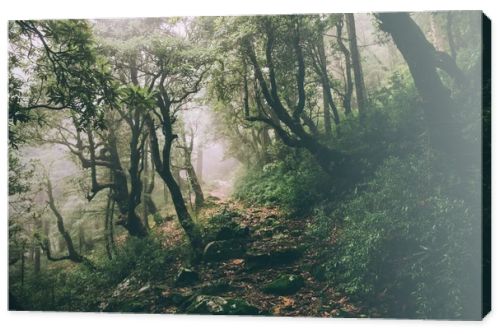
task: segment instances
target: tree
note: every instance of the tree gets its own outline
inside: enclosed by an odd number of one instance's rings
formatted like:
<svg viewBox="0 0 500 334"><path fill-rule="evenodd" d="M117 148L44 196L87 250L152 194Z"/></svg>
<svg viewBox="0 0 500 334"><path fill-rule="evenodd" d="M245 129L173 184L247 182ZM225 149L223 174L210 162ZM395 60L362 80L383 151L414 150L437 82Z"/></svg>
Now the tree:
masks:
<svg viewBox="0 0 500 334"><path fill-rule="evenodd" d="M144 120L138 122L131 118L125 123L131 136L129 147L130 165L128 172L131 178L130 187L121 158L123 156L117 133L123 125L118 122L118 117L129 118L123 113L110 111L106 117L106 130L95 130L89 127L84 131L75 129L74 118L70 124L60 124L56 119L54 126L57 134L49 136L40 136L46 142L63 145L77 158L83 168L90 171L90 184L85 197L90 201L100 192L106 189L112 189L112 196L118 207L120 215L115 223L124 227L132 236L144 237L147 232L141 220L135 211L140 202L142 187L140 180L142 170L139 166L140 153L147 137L145 133L140 130L144 125ZM103 174L101 170L109 171Z"/></svg>
<svg viewBox="0 0 500 334"><path fill-rule="evenodd" d="M313 61L311 61L315 71L319 77L322 88L323 102L323 116L325 132L326 137L330 137L332 133L330 115L330 109L333 114L333 118L336 125L340 123L339 113L335 104L332 93L331 81L327 69L328 65L324 41L324 36L325 32L328 28L328 25L318 17L313 21L312 38L312 42L309 46L310 55Z"/></svg>
<svg viewBox="0 0 500 334"><path fill-rule="evenodd" d="M344 56L345 62L345 91L343 95L343 100L344 112L348 115L352 113L351 106L353 87L352 74L351 55L348 48L344 45L343 35L344 19L342 15L336 22L335 26L336 28L336 38L337 44L339 48Z"/></svg>
<svg viewBox="0 0 500 334"><path fill-rule="evenodd" d="M147 216L150 214L155 215L158 211L157 207L152 198L152 194L154 189L155 183L155 176L154 163L148 149L148 143L146 142L143 152L142 162L144 166L143 179L143 197L142 201L144 213L143 221L147 221Z"/></svg>
<svg viewBox="0 0 500 334"><path fill-rule="evenodd" d="M82 263L94 271L95 267L94 265L90 260L79 253L76 249L73 242L71 236L65 228L64 224L64 220L62 216L57 208L53 195L52 184L49 178L47 176L46 183L48 199L48 203L51 210L56 218L57 227L59 232L63 238L65 243L68 254L66 256L58 257L54 257L51 252L49 239L42 240L41 246L46 254L48 260L56 262L58 261L69 260L76 263Z"/></svg>
<svg viewBox="0 0 500 334"><path fill-rule="evenodd" d="M349 39L350 51L354 76L354 80L356 91L356 97L360 119L362 119L365 117L367 108L366 103L366 91L360 57L357 42L356 28L355 23L354 14L345 14L347 28Z"/></svg>
<svg viewBox="0 0 500 334"><path fill-rule="evenodd" d="M179 110L186 104L200 91L202 81L208 70L210 62L208 56L204 50L197 49L187 41L177 36L156 38L146 50L150 59L152 68L147 71L152 77L149 88L154 94L155 108L149 108L150 112L146 116L146 122L149 130L150 148L156 170L169 189L172 200L178 219L186 234L192 246L194 258L199 258L202 251L203 245L200 233L188 211L179 186L174 177L171 167L171 158L172 146L178 135L174 133L174 124L177 120ZM157 131L159 127L163 138L163 148L160 145Z"/></svg>
<svg viewBox="0 0 500 334"><path fill-rule="evenodd" d="M74 111L79 129L87 126L102 127L102 106L107 105L113 105L116 97L116 92L110 72L103 58L97 54L91 27L86 20L44 20L40 21L16 21L9 23L9 144L14 147L23 142L22 132L17 127L29 122L36 122L40 124L42 120L37 110L59 110L68 109Z"/></svg>
<svg viewBox="0 0 500 334"><path fill-rule="evenodd" d="M194 167L192 163L192 155L194 144L194 130L190 128L189 141L187 140L185 130L181 130L180 140L180 144L177 146L182 150L184 159L183 168L187 174L188 180L193 191L195 196L195 209L198 210L203 206L204 202L204 197L202 189Z"/></svg>
<svg viewBox="0 0 500 334"><path fill-rule="evenodd" d="M413 21L408 13L381 13L376 15L380 22L380 28L390 34L409 67L417 89L422 99L431 145L441 151L451 153L456 156L464 146L459 144L464 141L459 134L451 113L453 102L450 96L450 91L442 82L436 69L443 66L442 56L427 39L417 24ZM446 65L443 69L449 68Z"/></svg>
<svg viewBox="0 0 500 334"><path fill-rule="evenodd" d="M301 123L309 125L305 111L306 101L305 79L306 75L306 66L304 58L304 44L301 26L301 17L290 17L275 19L262 17L255 19L257 26L262 30L263 34L247 34L241 40L242 52L253 70L255 79L258 85L259 91L253 98L257 107L257 115L250 115L249 110L245 111L249 116L246 120L262 122L273 128L279 138L288 146L307 149L313 156L326 173L342 178L341 171L338 167L348 161L347 155L323 144L315 134L314 127L308 126L313 134L309 133ZM291 61L296 66L283 68L274 66L277 62L275 48L279 50L281 56L284 49L287 54L292 54L292 59L279 59L279 64L287 64ZM264 45L264 65L256 51L256 45ZM291 105L290 101L285 98L287 93L297 97L295 105ZM285 81L287 77L292 77L296 80L294 84ZM280 91L280 87L285 87L291 91L285 92ZM291 90L290 85L295 86L296 91ZM260 40L258 36L264 36L264 40ZM264 74L263 65L265 67L267 75ZM278 84L278 79L284 80Z"/></svg>

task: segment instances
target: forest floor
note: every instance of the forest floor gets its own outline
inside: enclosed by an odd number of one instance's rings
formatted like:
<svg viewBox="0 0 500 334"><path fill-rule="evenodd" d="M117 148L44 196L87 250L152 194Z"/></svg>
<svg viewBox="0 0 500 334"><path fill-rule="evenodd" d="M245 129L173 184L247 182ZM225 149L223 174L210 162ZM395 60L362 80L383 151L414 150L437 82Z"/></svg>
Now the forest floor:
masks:
<svg viewBox="0 0 500 334"><path fill-rule="evenodd" d="M179 285L179 268L183 268L181 263L171 267L166 283L151 289L150 285L140 288L139 292L148 290L153 291L156 297L151 299L151 304L143 311L158 313L254 314L285 316L346 317L362 317L366 314L364 310L350 302L348 297L338 292L325 279L318 261L320 248L306 231L308 219L286 219L278 209L265 207L253 208L231 200L221 200L203 211L202 215L209 217L221 211L237 213L234 219L239 229L246 232L243 249L239 248L228 254L223 254L223 258L209 261L205 260L185 272ZM178 242L182 234L171 224L161 227L169 242ZM233 301L244 306L241 310L228 311L221 306ZM280 281L286 284L292 282L291 286L280 286ZM227 240L217 241L227 245ZM145 298L140 293L137 298ZM117 311L123 311L119 306Z"/></svg>

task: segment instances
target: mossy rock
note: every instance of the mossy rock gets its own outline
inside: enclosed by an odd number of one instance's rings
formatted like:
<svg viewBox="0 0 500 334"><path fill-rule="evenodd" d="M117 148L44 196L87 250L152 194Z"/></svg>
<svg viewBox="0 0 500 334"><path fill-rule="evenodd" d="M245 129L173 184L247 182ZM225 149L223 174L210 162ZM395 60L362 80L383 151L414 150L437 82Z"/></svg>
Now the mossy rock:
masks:
<svg viewBox="0 0 500 334"><path fill-rule="evenodd" d="M182 293L178 292L174 292L166 296L165 296L163 301L165 305L169 305L180 306L184 304L186 302L193 297L193 295L192 290L188 292Z"/></svg>
<svg viewBox="0 0 500 334"><path fill-rule="evenodd" d="M221 280L220 280L206 284L199 289L198 294L205 295L216 295L224 293L230 291L234 289L233 285L232 287L228 282Z"/></svg>
<svg viewBox="0 0 500 334"><path fill-rule="evenodd" d="M296 275L284 275L279 277L279 278L268 284L261 290L267 294L282 295L289 295L294 294L300 290L304 286L305 282L302 276Z"/></svg>
<svg viewBox="0 0 500 334"><path fill-rule="evenodd" d="M319 263L312 265L309 269L310 274L318 281L325 281L326 279L326 267L324 264L320 264Z"/></svg>
<svg viewBox="0 0 500 334"><path fill-rule="evenodd" d="M207 244L204 250L203 255L203 259L207 262L214 262L227 260L229 259L242 257L245 253L246 248L244 243L240 240L233 239L231 240L221 240L213 241Z"/></svg>
<svg viewBox="0 0 500 334"><path fill-rule="evenodd" d="M248 227L242 227L238 224L230 224L220 228L215 237L215 240L220 240L241 239L245 239L249 237L250 233L250 231Z"/></svg>
<svg viewBox="0 0 500 334"><path fill-rule="evenodd" d="M182 267L176 276L175 281L175 286L179 286L179 287L192 285L199 281L199 274L195 271L189 268Z"/></svg>
<svg viewBox="0 0 500 334"><path fill-rule="evenodd" d="M260 313L260 310L254 306L241 299L227 299L218 296L202 295L198 295L186 309L185 313L192 314L200 314L223 315L256 315Z"/></svg>
<svg viewBox="0 0 500 334"><path fill-rule="evenodd" d="M282 248L284 249L273 250L268 252L264 252L248 253L245 257L245 262L246 268L250 270L270 267L289 264L294 262L300 258L303 254L304 250L301 248Z"/></svg>

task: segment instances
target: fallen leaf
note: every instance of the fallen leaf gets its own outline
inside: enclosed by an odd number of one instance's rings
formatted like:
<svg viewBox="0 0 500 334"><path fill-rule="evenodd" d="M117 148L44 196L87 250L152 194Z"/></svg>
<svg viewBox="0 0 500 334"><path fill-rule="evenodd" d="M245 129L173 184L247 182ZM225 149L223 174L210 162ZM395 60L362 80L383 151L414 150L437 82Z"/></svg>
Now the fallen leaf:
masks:
<svg viewBox="0 0 500 334"><path fill-rule="evenodd" d="M291 298L286 297L282 297L282 303L284 307L294 306L293 305L295 304L295 300Z"/></svg>

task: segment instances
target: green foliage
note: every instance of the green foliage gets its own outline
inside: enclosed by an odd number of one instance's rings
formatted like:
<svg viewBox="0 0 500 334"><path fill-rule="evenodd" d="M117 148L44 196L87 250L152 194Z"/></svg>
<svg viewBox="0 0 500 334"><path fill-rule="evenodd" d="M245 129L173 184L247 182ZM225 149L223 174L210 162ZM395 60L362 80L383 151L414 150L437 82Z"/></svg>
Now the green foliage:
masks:
<svg viewBox="0 0 500 334"><path fill-rule="evenodd" d="M227 210L225 207L221 212L209 218L208 223L210 225L221 226L225 224L230 223L233 219L234 218L241 216L238 212L230 210Z"/></svg>
<svg viewBox="0 0 500 334"><path fill-rule="evenodd" d="M364 191L354 194L352 199L342 204L332 216L340 220L337 238L334 255L327 264L330 277L343 290L366 301L370 300L377 303L390 301L388 313L392 316L453 318L463 316L467 317L476 305L471 305L467 293L475 283L473 275L479 272L479 263L473 263L478 254L471 254L470 246L479 240L473 231L476 206L467 203L448 190L456 187L444 170L439 170L430 158L412 157L404 160L391 157L381 166ZM328 220L323 215L323 224L332 224L332 219Z"/></svg>
<svg viewBox="0 0 500 334"><path fill-rule="evenodd" d="M210 217L207 221L203 226L202 230L203 238L204 242L207 243L216 239L216 236L222 228L234 228L237 224L234 219L240 216L238 212L231 210L226 209L228 208L223 208L223 210Z"/></svg>
<svg viewBox="0 0 500 334"><path fill-rule="evenodd" d="M128 279L134 282L137 290L144 285L163 281L167 272L168 264L179 252L175 249L167 249L162 245L160 237L153 235L142 239L130 237L122 246L118 247L114 256L110 261L104 252L95 254L93 260L98 270L93 271L84 266L75 265L68 262L61 263L46 269L37 275L29 270L23 287L19 279L19 272L10 270L11 280L10 292L17 296L21 303L22 308L32 310L61 310L84 311L97 311L100 303L107 300L121 282Z"/></svg>
<svg viewBox="0 0 500 334"><path fill-rule="evenodd" d="M104 279L111 284L117 283L129 276L133 276L143 282L156 281L160 280L164 278L166 265L169 258L169 251L161 244L161 240L158 236L152 235L145 238L138 238L130 237L124 245L118 249L115 257L111 260L105 259L101 265L103 269Z"/></svg>
<svg viewBox="0 0 500 334"><path fill-rule="evenodd" d="M295 153L285 155L283 160L270 163L266 165L260 170L250 170L243 178L238 181L234 194L235 198L245 201L248 205L259 205L280 206L287 210L290 215L303 215L308 213L314 205L328 189L328 179L310 156L306 152L300 151L293 152Z"/></svg>
<svg viewBox="0 0 500 334"><path fill-rule="evenodd" d="M78 127L83 128L89 125L99 127L103 126L102 112L105 106L116 106L116 86L106 59L98 53L89 22L84 20L46 20L42 21L16 21L9 24L9 38L12 48L9 54L9 118L10 125L38 120L36 109L49 109L60 110L66 108L75 113ZM13 126L10 138L13 146L22 139Z"/></svg>
<svg viewBox="0 0 500 334"><path fill-rule="evenodd" d="M164 220L160 212L155 212L153 216L153 221L154 219L155 224L160 225L164 223Z"/></svg>
<svg viewBox="0 0 500 334"><path fill-rule="evenodd" d="M25 193L30 190L30 181L33 176L34 172L34 167L27 164L23 164L20 160L18 154L14 151L10 150L9 153L9 196Z"/></svg>

